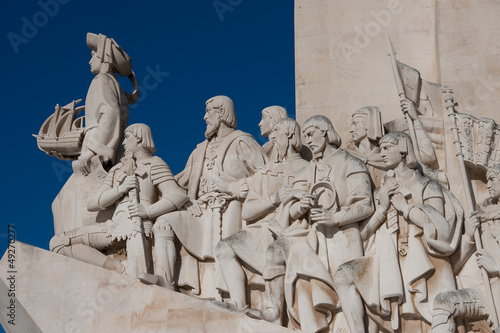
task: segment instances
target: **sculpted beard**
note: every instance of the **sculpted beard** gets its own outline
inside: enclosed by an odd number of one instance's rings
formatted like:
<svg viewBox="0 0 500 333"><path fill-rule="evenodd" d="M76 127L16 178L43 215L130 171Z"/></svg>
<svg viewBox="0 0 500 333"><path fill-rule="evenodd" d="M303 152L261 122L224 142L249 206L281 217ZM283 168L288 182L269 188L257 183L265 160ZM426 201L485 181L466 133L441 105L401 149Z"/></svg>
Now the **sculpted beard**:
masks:
<svg viewBox="0 0 500 333"><path fill-rule="evenodd" d="M271 157L271 161L275 163L280 163L283 161L287 154L288 146L288 142L281 143L275 142L274 142L273 149Z"/></svg>
<svg viewBox="0 0 500 333"><path fill-rule="evenodd" d="M206 139L209 139L216 134L220 126L220 120L215 123L208 123L207 121L207 128L205 132L205 135Z"/></svg>

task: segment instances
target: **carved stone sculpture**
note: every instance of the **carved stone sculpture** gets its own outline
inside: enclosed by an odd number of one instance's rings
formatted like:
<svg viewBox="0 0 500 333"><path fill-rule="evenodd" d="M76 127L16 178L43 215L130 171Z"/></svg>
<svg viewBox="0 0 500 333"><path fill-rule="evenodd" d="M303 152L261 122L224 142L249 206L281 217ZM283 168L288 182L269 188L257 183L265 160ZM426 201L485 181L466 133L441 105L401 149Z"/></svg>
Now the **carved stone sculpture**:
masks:
<svg viewBox="0 0 500 333"><path fill-rule="evenodd" d="M269 295L284 293L289 318L294 326L308 332L315 332L326 328L332 320L338 303L333 275L338 266L349 260L363 256L363 246L358 223L373 213L373 206L369 172L363 163L340 148L341 141L328 118L321 116L314 116L305 121L303 132L309 146L316 158L297 174L293 188L301 193L289 208L290 227L283 231L280 238L269 246L266 256L267 260L264 278L269 280ZM261 314L265 320L274 320L279 313L279 304L269 302L268 308ZM341 301L347 294L339 295Z"/></svg>
<svg viewBox="0 0 500 333"><path fill-rule="evenodd" d="M124 131L127 126L129 113L129 104L133 104L138 99L139 93L137 82L132 70L131 59L113 39L100 34L87 33L87 44L92 54L90 62L91 72L96 75L90 85L85 102L85 120L84 137L77 161L73 163L74 174L70 177L53 203L54 227L57 234L82 226L105 220L109 214L101 218L96 214L87 211L86 206L87 202L101 183L106 171L113 166L114 162L123 157L123 151L120 144L123 140ZM134 90L132 94L125 93L117 79L117 74L128 77L133 84ZM75 158L72 156L65 156L63 152L53 155L62 159ZM96 155L94 166L91 169L91 161Z"/></svg>
<svg viewBox="0 0 500 333"><path fill-rule="evenodd" d="M428 330L432 317L432 303L440 291L451 291L456 289L455 281L449 256L457 249L460 240L463 211L455 197L445 188L415 170L417 163L410 137L402 132L394 132L386 135L380 140L381 155L388 169L383 182L376 194L376 211L364 227L362 234L365 240L375 233L374 253L367 253L365 257L341 266L335 275L339 289L355 286L369 309L369 316L385 329L420 332ZM362 332L366 327L367 321L364 315L364 307L359 305L359 295L353 293L350 302L341 303L351 331Z"/></svg>
<svg viewBox="0 0 500 333"><path fill-rule="evenodd" d="M217 280L223 281L214 265L214 249L219 241L237 232L242 229L241 208L242 203L237 196L213 191L213 182L221 176L231 182L243 180L253 174L266 163L267 157L260 146L250 135L236 129L236 119L232 100L225 96L216 96L206 101L206 112L204 118L207 124L207 129L205 133L206 140L198 145L189 158L185 168L176 178L180 186L187 190L190 200L182 210L161 216L157 221L154 228L156 243L155 247L157 260L154 273L160 276L159 284L173 288L173 281L175 260L174 233L182 245L181 254L182 260L178 284L203 297L221 299L216 288ZM208 262L209 268L201 270L199 265L203 265ZM200 276L200 272L208 272L206 277ZM208 287L201 290L204 281ZM199 293L205 291L205 295Z"/></svg>
<svg viewBox="0 0 500 333"><path fill-rule="evenodd" d="M298 170L306 166L309 163L301 158L299 152L302 148L300 128L296 120L285 118L278 121L273 127L269 136L270 142L273 146L270 155L271 160L263 169L259 169L256 174L248 179L249 190L242 211L242 218L247 222L247 226L240 231L220 241L216 248L216 253L232 304L238 309L243 309L251 304L247 301L246 278L243 266L250 267L252 273L262 276L266 264L265 255L267 248L274 240L275 235L288 226L288 218L283 219L281 215L287 214L294 194L291 192L295 175ZM281 304L284 300L273 300Z"/></svg>
<svg viewBox="0 0 500 333"><path fill-rule="evenodd" d="M262 109L262 118L258 125L260 128L262 138L263 137L268 138L272 130L274 125L280 120L288 117L288 113L283 107L279 106L270 106ZM273 149L273 143L269 141L265 143L262 147L265 153L270 157Z"/></svg>
<svg viewBox="0 0 500 333"><path fill-rule="evenodd" d="M456 328L455 318L463 318L471 320L478 320L485 319L493 312L497 313L500 300L500 286L498 282L500 275L500 247L498 242L500 223L500 164L496 163L487 172L487 187L489 191L489 198L484 201L482 210L468 212L465 222L465 232L462 238L460 251L455 254L455 271L462 270L458 278L463 289L452 291L443 292L438 295L434 303L434 309L432 325L432 332L455 332ZM484 268L488 274L492 292L493 301L492 305L479 269ZM477 250L473 235L477 228L480 233L483 249Z"/></svg>
<svg viewBox="0 0 500 333"><path fill-rule="evenodd" d="M120 246L119 241L126 240L127 258L127 273L132 276L147 272L151 262L149 241L147 237L152 237L152 226L156 217L167 212L179 209L187 202L188 198L184 192L177 184L167 164L161 158L153 156L156 150L149 126L142 124L133 124L126 129L123 143L126 153L126 157L111 169L103 184L88 204L88 210L93 211L104 210L111 206L116 205L112 219L102 223L96 223L55 235L50 242L50 249L55 252L122 273L126 269L120 262L109 258L101 252L114 246Z"/></svg>

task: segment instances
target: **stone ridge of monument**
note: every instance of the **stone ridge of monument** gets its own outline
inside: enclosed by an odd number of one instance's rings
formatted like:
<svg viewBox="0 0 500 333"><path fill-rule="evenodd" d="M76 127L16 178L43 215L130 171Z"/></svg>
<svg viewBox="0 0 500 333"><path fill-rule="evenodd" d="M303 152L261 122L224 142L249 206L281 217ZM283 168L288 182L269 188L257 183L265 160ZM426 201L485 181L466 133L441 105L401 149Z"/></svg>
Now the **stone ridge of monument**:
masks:
<svg viewBox="0 0 500 333"><path fill-rule="evenodd" d="M92 332L208 332L239 332L243 333L258 332L287 332L291 330L260 320L254 320L241 313L236 313L197 299L156 286L147 286L132 278L20 242L16 242L16 294L18 318L22 318L19 314L21 306L25 308L27 313L42 332L52 333L65 332L81 333ZM5 272L9 271L7 251L0 262L0 266ZM7 293L1 293L2 303L8 302ZM9 286L8 276L2 275L1 281ZM14 333L16 326L6 326ZM2 318L10 320L3 311Z"/></svg>

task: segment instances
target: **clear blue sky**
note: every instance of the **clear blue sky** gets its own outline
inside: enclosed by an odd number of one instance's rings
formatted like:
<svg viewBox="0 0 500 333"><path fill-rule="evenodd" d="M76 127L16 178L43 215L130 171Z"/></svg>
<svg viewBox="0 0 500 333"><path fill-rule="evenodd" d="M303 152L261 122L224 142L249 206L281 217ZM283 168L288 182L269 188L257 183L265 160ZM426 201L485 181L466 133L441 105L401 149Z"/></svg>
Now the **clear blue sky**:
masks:
<svg viewBox="0 0 500 333"><path fill-rule="evenodd" d="M231 97L235 104L239 128L254 135L258 142L263 143L258 126L261 109L274 104L284 106L293 117L295 113L294 65L293 1L237 0L99 1L65 0L45 0L37 1L18 0L0 2L0 23L2 38L1 57L3 120L1 139L4 147L2 169L2 214L0 228L0 247L3 252L7 245L8 223L15 226L17 240L47 249L53 230L51 203L71 173L70 162L62 162L39 151L33 134L37 134L42 123L53 112L55 104L65 105L75 99L84 99L93 76L88 65L90 54L85 41L87 32L102 33L115 39L132 58L134 70L142 87L144 78L152 71L161 72L156 83L153 79L136 107L131 109L129 123L144 122L152 128L158 155L168 163L175 174L182 170L190 153L198 143L204 140L204 102L210 97L222 94Z"/></svg>

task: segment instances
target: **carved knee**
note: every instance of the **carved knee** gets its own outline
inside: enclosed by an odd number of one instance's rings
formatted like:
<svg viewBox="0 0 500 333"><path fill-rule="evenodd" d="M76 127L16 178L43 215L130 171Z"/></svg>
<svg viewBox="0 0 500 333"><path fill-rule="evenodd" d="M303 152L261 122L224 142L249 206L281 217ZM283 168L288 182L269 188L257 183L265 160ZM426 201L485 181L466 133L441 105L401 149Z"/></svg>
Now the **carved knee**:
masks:
<svg viewBox="0 0 500 333"><path fill-rule="evenodd" d="M347 286L354 285L353 274L354 276L353 271L351 266L349 265L343 264L335 271L334 276L334 280L337 285L342 286Z"/></svg>
<svg viewBox="0 0 500 333"><path fill-rule="evenodd" d="M61 251L62 249L70 246L71 242L70 238L63 233L61 234L57 234L53 236L49 243L49 247L50 251L57 253Z"/></svg>
<svg viewBox="0 0 500 333"><path fill-rule="evenodd" d="M154 235L156 239L172 240L173 242L174 237L174 233L172 228L168 220L159 218L154 225L153 228Z"/></svg>
<svg viewBox="0 0 500 333"><path fill-rule="evenodd" d="M235 258L235 254L233 250L226 240L221 240L217 245L215 249L215 254L217 258L221 261L234 259Z"/></svg>

